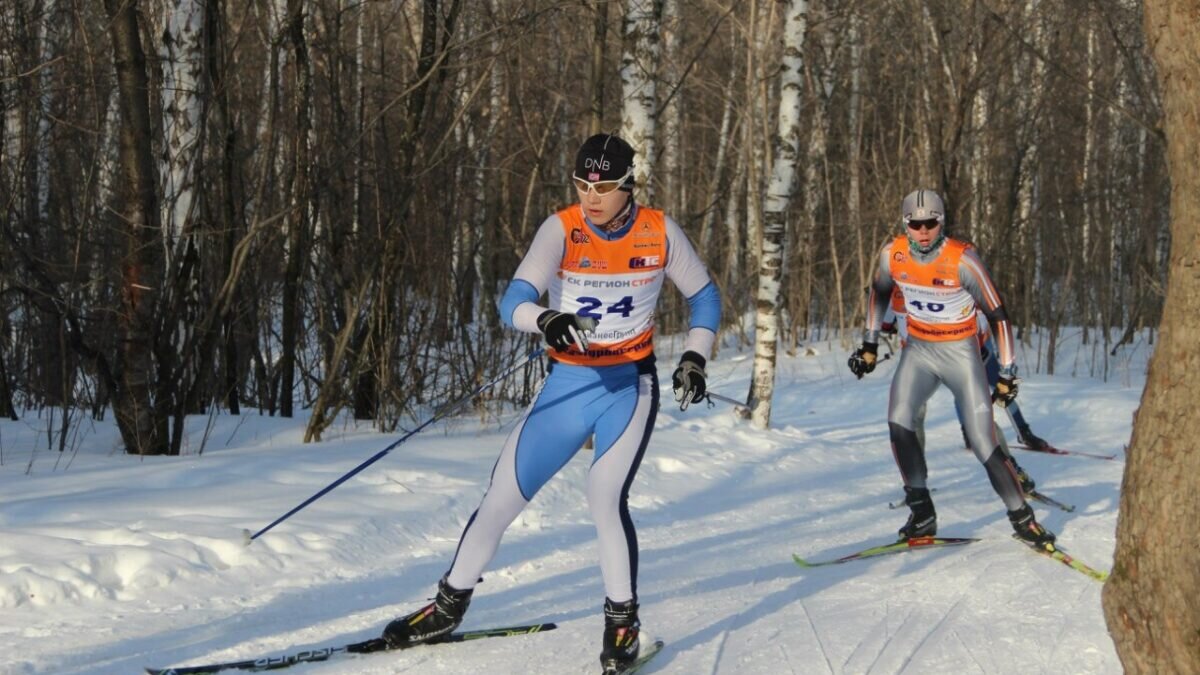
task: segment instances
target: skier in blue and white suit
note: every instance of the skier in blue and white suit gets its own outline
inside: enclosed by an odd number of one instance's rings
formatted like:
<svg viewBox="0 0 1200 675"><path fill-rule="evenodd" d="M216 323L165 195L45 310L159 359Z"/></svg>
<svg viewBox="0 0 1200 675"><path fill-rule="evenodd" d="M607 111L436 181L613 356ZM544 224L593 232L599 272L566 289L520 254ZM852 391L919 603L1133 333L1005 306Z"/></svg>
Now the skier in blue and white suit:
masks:
<svg viewBox="0 0 1200 675"><path fill-rule="evenodd" d="M653 345L655 307L665 279L670 279L689 301L690 323L682 356L672 378L675 396L683 408L705 396L705 355L712 351L720 317L720 295L682 228L660 211L641 206L632 198L634 149L615 135L599 134L588 139L578 151L573 179L581 202L548 217L539 229L499 306L503 323L527 332L542 332L551 349L549 373L527 411L505 442L484 498L463 532L454 560L440 583L436 602L389 625L384 636L395 646L434 641L451 632L461 621L477 581L497 549L503 532L547 481L564 466L593 433L596 444L588 477L587 497L599 540L600 564L606 592L602 661L607 668L634 660L638 652L637 584L638 544L628 505L628 493L649 441L660 400ZM537 303L544 293L548 295L548 307Z"/></svg>

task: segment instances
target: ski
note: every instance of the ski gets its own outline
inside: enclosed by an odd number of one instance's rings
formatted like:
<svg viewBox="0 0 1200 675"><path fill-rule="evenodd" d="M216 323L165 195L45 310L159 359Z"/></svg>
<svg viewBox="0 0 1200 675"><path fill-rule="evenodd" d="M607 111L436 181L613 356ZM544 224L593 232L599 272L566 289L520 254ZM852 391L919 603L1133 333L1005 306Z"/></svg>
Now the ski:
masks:
<svg viewBox="0 0 1200 675"><path fill-rule="evenodd" d="M902 500L896 502L889 502L888 505L889 509L897 509L907 507L907 504ZM936 488L929 488L930 494L935 493L939 490Z"/></svg>
<svg viewBox="0 0 1200 675"><path fill-rule="evenodd" d="M364 641L337 646L306 649L283 655L207 665L166 668L144 668L149 675L187 675L218 672L224 670L241 670L260 671L281 669L303 663L324 661L342 654L362 654L393 650L383 638L373 638ZM518 636L553 630L557 627L553 622L456 632L435 643L426 643L432 645L470 641L484 638Z"/></svg>
<svg viewBox="0 0 1200 675"><path fill-rule="evenodd" d="M1098 581L1103 582L1108 578L1109 573L1104 571L1094 569L1073 558L1053 544L1039 545L1024 540L1013 534L1013 538L1026 546L1035 552L1058 561L1069 567L1086 575Z"/></svg>
<svg viewBox="0 0 1200 675"><path fill-rule="evenodd" d="M1072 505L1061 502L1046 495L1036 490L1028 492L1027 496L1046 505L1053 506L1067 512L1073 512L1076 507Z"/></svg>
<svg viewBox="0 0 1200 675"><path fill-rule="evenodd" d="M657 640L647 649L643 650L633 662L623 667L619 666L613 667L605 667L602 672L603 675L632 675L638 672L658 654L663 648L665 644L662 640Z"/></svg>
<svg viewBox="0 0 1200 675"><path fill-rule="evenodd" d="M1078 456L1104 460L1116 460L1116 454L1108 455L1095 454L1076 451L1071 451L1060 449L1054 446L1048 446L1042 449L1038 449L1022 444L1013 444L1012 447L1031 452L1037 452L1045 454Z"/></svg>
<svg viewBox="0 0 1200 675"><path fill-rule="evenodd" d="M801 567L808 568L837 564L868 558L905 552L917 549L934 548L964 545L981 540L974 538L920 537L873 547L835 559L822 561L808 561L793 553L793 561Z"/></svg>

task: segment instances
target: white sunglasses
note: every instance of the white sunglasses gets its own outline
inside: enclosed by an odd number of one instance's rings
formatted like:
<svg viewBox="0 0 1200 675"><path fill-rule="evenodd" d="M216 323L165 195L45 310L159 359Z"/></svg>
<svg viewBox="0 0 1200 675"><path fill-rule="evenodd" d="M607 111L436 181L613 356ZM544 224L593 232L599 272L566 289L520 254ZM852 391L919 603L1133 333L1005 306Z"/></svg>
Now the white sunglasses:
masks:
<svg viewBox="0 0 1200 675"><path fill-rule="evenodd" d="M586 195L590 190L594 190L597 194L603 196L611 193L620 188L623 183L633 174L633 167L630 167L627 171L621 178L613 180L597 181L593 182L585 180L573 174L572 178L576 188L581 194Z"/></svg>

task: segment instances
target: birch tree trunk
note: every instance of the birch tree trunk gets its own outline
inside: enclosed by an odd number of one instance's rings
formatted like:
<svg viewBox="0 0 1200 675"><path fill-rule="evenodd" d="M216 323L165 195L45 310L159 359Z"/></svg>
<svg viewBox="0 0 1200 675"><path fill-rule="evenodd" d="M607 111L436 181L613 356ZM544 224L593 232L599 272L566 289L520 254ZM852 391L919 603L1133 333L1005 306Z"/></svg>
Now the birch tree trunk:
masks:
<svg viewBox="0 0 1200 675"><path fill-rule="evenodd" d="M775 370L780 319L782 271L786 247L785 229L788 209L795 186L797 167L800 157L800 120L803 89L803 48L807 25L808 0L790 0L786 9L783 27L783 52L780 73L780 95L776 132L773 144L773 167L763 206L764 218L756 304L755 354L749 402L752 425L763 430L769 426L775 377Z"/></svg>
<svg viewBox="0 0 1200 675"><path fill-rule="evenodd" d="M991 202L989 195L990 175L986 150L988 146L989 102L986 88L980 87L975 93L972 110L972 133L971 162L969 174L971 187L970 220L967 227L975 244L982 250L989 250L991 239ZM973 66L979 69L979 52L972 53Z"/></svg>
<svg viewBox="0 0 1200 675"><path fill-rule="evenodd" d="M749 153L743 151L737 153L737 163L730 184L730 193L725 205L724 220L727 244L724 274L724 292L722 298L726 298L736 292L740 294L743 284L743 271L742 266L746 256L747 248L755 245L753 239L748 236L743 236L741 213L742 204L746 199L747 185L749 178L746 166L749 159ZM750 124L743 124L741 138L745 139L749 135ZM752 210L752 206L747 203L747 211ZM737 317L737 321L740 325L743 317Z"/></svg>
<svg viewBox="0 0 1200 675"><path fill-rule="evenodd" d="M860 161L862 138L862 78L863 72L861 19L856 12L850 12L848 34L850 57L850 91L848 105L848 122L849 144L847 161L848 167L847 225L855 231L856 259L857 267L856 288L865 288L869 278L864 227L861 214L861 178ZM856 311L851 320L854 325L860 324L866 315L866 293L857 293L859 300L855 305ZM842 336L842 344L848 346L852 340L848 334Z"/></svg>
<svg viewBox="0 0 1200 675"><path fill-rule="evenodd" d="M1200 535L1195 525L1200 515L1200 492L1197 488L1200 460L1194 444L1200 433L1200 410L1194 404L1200 393L1195 335L1200 331L1200 171L1200 106L1200 0L1146 0L1144 26L1162 90L1170 181L1171 254L1159 342L1152 357L1129 448L1121 495L1114 568L1102 594L1106 620L1125 671L1131 673L1200 673L1200 577L1196 574Z"/></svg>
<svg viewBox="0 0 1200 675"><path fill-rule="evenodd" d="M679 14L678 0L662 0L662 50L663 54L662 79L666 89L663 95L671 97L662 110L664 121L662 132L663 148L660 169L665 196L661 202L663 207L678 218L684 213L686 201L685 187L687 183L682 174L682 141L684 92L681 86L681 40L682 24Z"/></svg>
<svg viewBox="0 0 1200 675"><path fill-rule="evenodd" d="M1020 100L1021 124L1020 142L1022 151L1019 172L1016 210L1012 231L1016 233L1017 246L1022 253L1028 279L1024 286L1022 326L1027 329L1031 327L1033 307L1035 303L1034 290L1042 279L1041 250L1031 221L1037 208L1036 181L1040 163L1038 116L1044 88L1046 66L1042 59L1031 57L1017 62L1025 64L1025 69L1016 74L1015 78L1021 90ZM1043 31L1039 0L1027 0L1025 7L1026 20L1032 25L1029 41L1041 53ZM1021 336L1028 345L1030 337L1029 330L1021 330Z"/></svg>
<svg viewBox="0 0 1200 675"><path fill-rule="evenodd" d="M655 189L650 180L656 160L655 142L656 126L656 71L659 58L659 37L661 25L661 3L657 0L626 0L626 12L623 32L625 43L621 61L620 76L622 82L623 100L621 135L634 148L637 158L634 173L636 183L641 189L641 200L645 203L652 203Z"/></svg>
<svg viewBox="0 0 1200 675"><path fill-rule="evenodd" d="M761 0L751 0L750 19L751 34L747 38L748 55L746 84L750 123L745 126L744 152L748 153L746 191L751 197L747 202L746 208L748 248L752 257L751 263L754 269L758 269L761 263L763 224L762 202L756 196L763 193L763 174L771 160L766 151L766 128L768 124L767 77L765 66L767 38L773 34L774 2L764 8Z"/></svg>
<svg viewBox="0 0 1200 675"><path fill-rule="evenodd" d="M1087 32L1086 85L1084 143L1082 166L1079 177L1079 191L1085 195L1092 194L1093 167L1096 144L1096 100L1095 91L1097 84L1097 32L1094 20L1089 17ZM1084 278L1092 278L1091 269L1104 275L1104 271L1096 262L1096 258L1093 254L1095 209L1091 199L1084 198L1082 206L1083 211L1080 253L1082 257L1082 267ZM1094 284L1080 284L1080 303L1083 316L1083 328L1084 344L1088 341L1088 329L1094 325L1099 327L1099 296Z"/></svg>
<svg viewBox="0 0 1200 675"><path fill-rule="evenodd" d="M192 212L195 194L196 166L199 158L203 96L204 44L203 40L204 8L200 0L174 0L167 9L159 54L163 70L163 129L164 143L160 173L163 181L161 220L164 228L165 255L168 265L174 264L175 246Z"/></svg>
<svg viewBox="0 0 1200 675"><path fill-rule="evenodd" d="M708 192L711 202L705 205L700 238L700 250L710 252L717 216L720 212L720 203L729 201L729 182L725 177L732 132L732 127L735 109L733 92L736 80L737 67L730 67L723 98L724 102L721 125L717 141L718 145ZM733 245L732 239L729 246Z"/></svg>

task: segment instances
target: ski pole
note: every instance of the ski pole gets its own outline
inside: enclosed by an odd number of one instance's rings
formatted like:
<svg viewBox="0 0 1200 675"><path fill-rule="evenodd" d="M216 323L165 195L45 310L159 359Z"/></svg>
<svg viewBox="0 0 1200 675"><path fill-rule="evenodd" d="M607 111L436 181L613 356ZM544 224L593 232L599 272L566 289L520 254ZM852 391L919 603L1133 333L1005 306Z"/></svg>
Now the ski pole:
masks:
<svg viewBox="0 0 1200 675"><path fill-rule="evenodd" d="M256 533L251 534L247 528L242 530L244 542L247 546L260 536L332 490L380 459L410 438L432 424L448 415L487 389L493 386L524 365L544 352L544 348L537 348L511 365L496 377L480 386L469 394L454 402L379 452L333 482Z"/></svg>
<svg viewBox="0 0 1200 675"><path fill-rule="evenodd" d="M712 399L731 404L736 408L744 409L749 411L749 407L744 403L735 399L728 397L710 391L706 393L706 397L710 400L710 405Z"/></svg>

